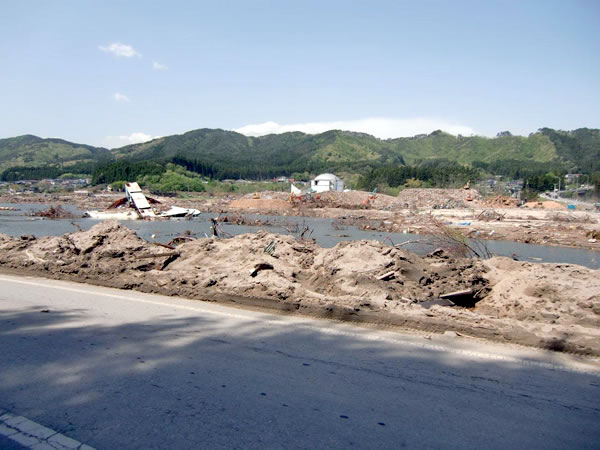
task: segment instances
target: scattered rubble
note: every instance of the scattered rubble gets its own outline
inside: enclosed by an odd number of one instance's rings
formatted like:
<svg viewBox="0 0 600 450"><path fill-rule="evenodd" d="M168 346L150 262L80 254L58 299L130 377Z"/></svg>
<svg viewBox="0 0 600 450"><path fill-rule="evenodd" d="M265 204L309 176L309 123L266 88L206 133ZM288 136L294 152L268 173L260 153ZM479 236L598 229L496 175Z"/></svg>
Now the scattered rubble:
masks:
<svg viewBox="0 0 600 450"><path fill-rule="evenodd" d="M134 182L129 182L125 184L125 192L126 196L115 201L104 211L90 210L86 212L86 216L96 219L107 220L127 220L148 219L153 220L159 218L175 218L180 217L191 218L201 214L200 210L193 208L185 208L177 206L171 206L170 209L166 209L159 200L146 196L138 184Z"/></svg>
<svg viewBox="0 0 600 450"><path fill-rule="evenodd" d="M582 210L568 210L565 205L552 201L527 203L522 207L517 207L520 202L512 197L497 196L489 199L482 199L478 192L472 189L405 189L396 197L381 194L357 191L339 192L326 192L314 195L300 202L290 202L290 194L286 192L259 192L242 196L234 193L217 195L208 193L177 199L177 204L195 213L210 212L219 217L219 222L253 226L275 226L289 228L290 233L301 233L300 227L277 216L302 216L334 219L333 228L340 231L349 226L355 226L362 230L401 233L429 234L431 217L449 226L458 228L466 236L479 239L504 240L535 244L576 247L588 250L600 250L600 240L585 236L600 221L600 214L592 209ZM115 218L120 220L139 219L137 212L130 207L123 207L120 194L94 194L90 197L49 194L17 195L0 197L0 202L13 203L26 203L67 204L77 206L83 210L93 208L104 209L117 202L121 202L120 208L108 209L111 215L98 214L97 219ZM146 197L158 216L173 202L172 198L157 197L158 204ZM253 213L273 216L256 218L244 214ZM168 220L157 216L154 220ZM467 200L470 193L472 200Z"/></svg>
<svg viewBox="0 0 600 450"><path fill-rule="evenodd" d="M485 209L478 213L475 218L478 220L489 221L499 221L503 220L506 214L502 214L498 212L493 209Z"/></svg>
<svg viewBox="0 0 600 450"><path fill-rule="evenodd" d="M281 192L262 192L259 194L249 194L230 202L229 207L233 209L270 211L277 211L279 212L291 209L292 205L288 200L289 194Z"/></svg>
<svg viewBox="0 0 600 450"><path fill-rule="evenodd" d="M515 208L519 206L521 202L517 199L513 197L509 197L500 195L494 197L486 199L484 202L485 206L493 208Z"/></svg>
<svg viewBox="0 0 600 450"><path fill-rule="evenodd" d="M423 257L374 241L341 242L333 248L321 248L311 241L263 232L242 235L229 239L194 239L188 236L162 248L140 238L133 231L113 221L99 224L88 231L71 233L59 237L19 238L0 235L0 268L46 276L130 289L213 301L230 302L339 319L391 324L438 332L448 330L469 335L545 347L559 339L563 350L600 355L600 272L566 264L532 264L501 258L486 260L459 258L445 250L438 249Z"/></svg>
<svg viewBox="0 0 600 450"><path fill-rule="evenodd" d="M50 206L48 209L34 212L33 211L32 215L38 217L42 217L52 219L71 219L81 217L74 214L65 209L62 206L59 205L55 206Z"/></svg>
<svg viewBox="0 0 600 450"><path fill-rule="evenodd" d="M562 203L550 200L534 202L528 202L523 205L523 207L533 209L547 209L562 210L567 209L566 205Z"/></svg>
<svg viewBox="0 0 600 450"><path fill-rule="evenodd" d="M428 189L406 189L400 192L395 203L397 207L407 209L419 209L423 208L432 209L444 209L467 208L473 207L481 203L482 197L477 190L471 189L467 190L463 189Z"/></svg>
<svg viewBox="0 0 600 450"><path fill-rule="evenodd" d="M586 233L586 237L590 238L588 239L600 240L600 230L592 230L587 232Z"/></svg>

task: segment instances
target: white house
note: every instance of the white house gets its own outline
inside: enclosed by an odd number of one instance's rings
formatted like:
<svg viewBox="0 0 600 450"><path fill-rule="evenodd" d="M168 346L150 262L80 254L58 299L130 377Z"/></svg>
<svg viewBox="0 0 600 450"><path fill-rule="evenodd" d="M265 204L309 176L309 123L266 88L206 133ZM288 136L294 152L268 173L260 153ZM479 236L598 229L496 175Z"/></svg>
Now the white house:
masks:
<svg viewBox="0 0 600 450"><path fill-rule="evenodd" d="M333 174L329 173L324 173L311 180L311 189L316 192L337 191L344 191L344 183L342 179Z"/></svg>

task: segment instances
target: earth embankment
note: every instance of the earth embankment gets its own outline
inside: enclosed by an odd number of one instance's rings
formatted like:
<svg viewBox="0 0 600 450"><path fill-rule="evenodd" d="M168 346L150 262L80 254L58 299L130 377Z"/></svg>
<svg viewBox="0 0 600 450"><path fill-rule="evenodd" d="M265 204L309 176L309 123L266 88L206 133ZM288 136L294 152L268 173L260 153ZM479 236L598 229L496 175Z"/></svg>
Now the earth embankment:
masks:
<svg viewBox="0 0 600 450"><path fill-rule="evenodd" d="M37 239L32 236L12 237L0 234L0 269L30 273L43 276L211 301L228 302L337 319L408 327L431 332L453 331L470 336L600 356L600 271L566 264L531 264L498 257L487 260L459 258L440 250L423 257L374 241L342 242L330 250L293 237L261 232L224 239L182 240L179 245L168 248L141 239L132 231L116 222L104 222L87 231Z"/></svg>

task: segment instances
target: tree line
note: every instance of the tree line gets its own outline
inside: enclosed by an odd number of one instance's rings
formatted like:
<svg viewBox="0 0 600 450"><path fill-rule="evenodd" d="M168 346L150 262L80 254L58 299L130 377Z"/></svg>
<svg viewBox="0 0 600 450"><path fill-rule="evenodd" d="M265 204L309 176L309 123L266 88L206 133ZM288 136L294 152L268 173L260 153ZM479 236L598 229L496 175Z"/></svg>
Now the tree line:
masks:
<svg viewBox="0 0 600 450"><path fill-rule="evenodd" d="M24 167L20 166L7 168L0 175L0 181L11 182L22 180L31 180L54 179L66 174L83 175L91 174L96 167L94 163L81 163L64 167L57 165L38 167Z"/></svg>
<svg viewBox="0 0 600 450"><path fill-rule="evenodd" d="M200 188L200 179L191 180L197 176L215 180L232 179L263 180L281 176L289 176L302 174L306 177L327 171L338 172L357 173L361 174L356 187L363 190L371 190L380 185L395 187L411 184L410 180L416 180L426 187L460 187L470 180L475 181L489 175L500 175L513 179L523 179L525 188L533 192L552 190L560 177L567 173L564 163L556 162L541 163L532 161L504 160L489 162L475 161L472 167L443 159L423 160L414 165L381 164L375 161L364 162L360 161L337 163L329 163L318 161L296 161L290 164L250 163L242 166L232 163L214 163L206 160L178 155L168 160L133 161L121 160L107 164L82 163L67 167L56 166L32 167L12 167L5 170L0 174L0 181L11 182L25 179L38 180L48 178L57 178L67 173L78 174L92 174L92 184L110 184L118 181L151 180L158 187L170 188L174 186L184 185L189 189ZM589 181L600 193L600 172L589 173ZM173 164L188 173L174 174Z"/></svg>
<svg viewBox="0 0 600 450"><path fill-rule="evenodd" d="M376 168L371 170L365 175L360 177L356 188L363 190L372 190L378 186L383 184L392 187L397 187L405 184L410 180L418 180L423 182L432 187L457 187L462 186L469 181L475 181L481 178L481 172L477 169L464 166L457 163L444 162L425 164L418 166L387 166Z"/></svg>

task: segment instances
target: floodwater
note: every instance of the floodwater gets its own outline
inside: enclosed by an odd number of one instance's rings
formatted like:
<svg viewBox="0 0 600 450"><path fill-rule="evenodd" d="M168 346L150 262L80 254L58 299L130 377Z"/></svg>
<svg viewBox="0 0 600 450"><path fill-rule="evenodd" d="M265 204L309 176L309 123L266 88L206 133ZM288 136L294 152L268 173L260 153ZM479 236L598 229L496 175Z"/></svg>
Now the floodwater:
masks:
<svg viewBox="0 0 600 450"><path fill-rule="evenodd" d="M353 226L344 227L337 229L333 225L333 219L286 216L268 216L252 214L244 214L245 219L269 221L270 226L253 226L226 224L221 224L221 230L231 236L257 231L262 229L271 232L298 236L306 225L310 230L305 236L315 239L321 247L332 247L341 241L364 240L375 240L390 244L400 244L411 241L402 248L422 255L435 248L436 242L432 237L423 235L360 230ZM0 206L14 207L18 211L0 211L0 233L16 236L27 234L37 236L57 236L65 233L77 231L77 227L86 230L101 221L88 218L66 219L47 219L31 216L32 212L47 209L49 205L41 204L0 204ZM527 244L509 241L486 240L482 242L493 255L506 256L529 262L547 262L576 264L600 270L600 252L572 248ZM177 219L150 221L122 221L121 223L133 230L141 237L147 240L165 243L178 236L185 234L200 238L210 236L211 232L211 224L209 219L215 217L217 213L204 213L194 219ZM82 215L83 211L68 205L63 207L76 215Z"/></svg>

